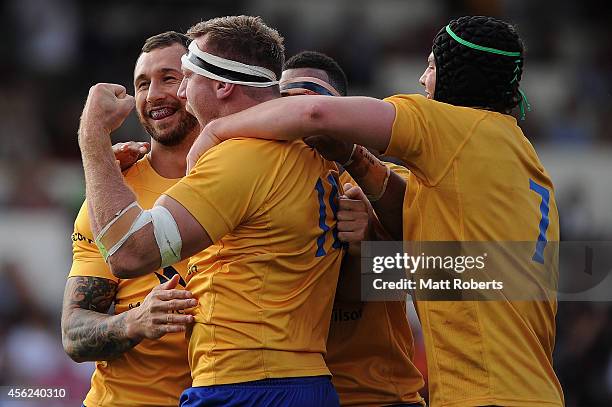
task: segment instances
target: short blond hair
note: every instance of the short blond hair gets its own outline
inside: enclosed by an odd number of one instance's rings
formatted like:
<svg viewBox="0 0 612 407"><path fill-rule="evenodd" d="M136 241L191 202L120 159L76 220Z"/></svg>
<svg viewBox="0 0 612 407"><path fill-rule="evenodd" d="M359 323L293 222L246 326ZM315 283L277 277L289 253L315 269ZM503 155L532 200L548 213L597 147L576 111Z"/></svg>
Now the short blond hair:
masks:
<svg viewBox="0 0 612 407"><path fill-rule="evenodd" d="M285 60L283 38L276 30L266 25L260 17L240 15L241 16L232 16L220 17L200 22L191 27L186 33L190 38L195 39L207 35L207 42L210 52L218 56L251 65L261 66L271 70L280 78Z"/></svg>

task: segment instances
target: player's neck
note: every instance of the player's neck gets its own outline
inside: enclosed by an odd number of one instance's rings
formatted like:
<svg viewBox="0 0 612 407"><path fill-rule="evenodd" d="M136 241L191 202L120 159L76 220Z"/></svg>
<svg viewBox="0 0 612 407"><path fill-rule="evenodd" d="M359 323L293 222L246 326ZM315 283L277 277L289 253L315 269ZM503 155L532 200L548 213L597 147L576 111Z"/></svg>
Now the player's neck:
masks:
<svg viewBox="0 0 612 407"><path fill-rule="evenodd" d="M186 169L186 156L198 133L196 133L186 138L183 142L175 146L165 146L151 139L151 150L148 156L149 161L153 169L162 177L170 179L181 178L185 175Z"/></svg>

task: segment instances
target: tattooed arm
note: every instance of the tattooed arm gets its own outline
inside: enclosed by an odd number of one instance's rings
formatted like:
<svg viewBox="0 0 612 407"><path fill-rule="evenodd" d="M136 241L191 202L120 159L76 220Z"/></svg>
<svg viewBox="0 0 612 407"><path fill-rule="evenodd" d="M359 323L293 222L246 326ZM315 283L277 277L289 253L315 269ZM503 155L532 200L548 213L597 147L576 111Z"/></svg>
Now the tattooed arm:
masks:
<svg viewBox="0 0 612 407"><path fill-rule="evenodd" d="M394 240L402 240L403 236L403 204L407 185L407 181L395 172L388 169L385 164L363 146L357 146L353 154L351 163L345 167L345 168L361 188L366 195L377 196L377 199L371 201L372 206L377 214L378 218L384 229ZM379 232L378 240L386 240ZM388 177L386 181L385 180L388 171Z"/></svg>
<svg viewBox="0 0 612 407"><path fill-rule="evenodd" d="M189 291L174 289L179 281L177 274L172 279L155 287L145 298L142 305L117 315L106 314L115 298L118 284L110 280L96 277L70 277L66 285L62 313L62 340L65 351L74 361L78 362L115 359L141 342L143 338L158 339L167 333L185 331L186 325L193 322L193 315L171 313L174 311L187 309L195 306L197 302Z"/></svg>
<svg viewBox="0 0 612 407"><path fill-rule="evenodd" d="M387 168L385 164L364 147L338 140L325 135L304 137L304 142L318 151L325 159L342 164L364 193L377 198L373 200L372 205L379 219L372 223L374 236L369 236L368 240L402 240L403 210L403 203L407 182L405 178L392 171L386 181ZM354 236L348 236L348 239L342 239L351 242L359 242L363 239L358 239ZM380 227L381 223L385 230Z"/></svg>
<svg viewBox="0 0 612 407"><path fill-rule="evenodd" d="M96 360L109 360L117 357L140 342L139 338L131 338L127 335L126 322L127 313L111 316L106 314L115 297L118 284L111 280L95 277L70 277L67 282L65 289L62 316L62 340L66 353L77 362Z"/></svg>

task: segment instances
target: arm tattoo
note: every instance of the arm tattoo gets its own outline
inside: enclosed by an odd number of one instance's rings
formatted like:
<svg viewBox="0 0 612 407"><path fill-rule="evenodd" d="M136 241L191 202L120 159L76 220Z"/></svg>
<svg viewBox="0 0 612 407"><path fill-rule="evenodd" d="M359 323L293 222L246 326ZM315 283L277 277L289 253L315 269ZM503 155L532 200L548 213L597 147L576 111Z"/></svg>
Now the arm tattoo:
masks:
<svg viewBox="0 0 612 407"><path fill-rule="evenodd" d="M362 189L366 195L371 195L376 196L381 192L387 172L386 166L363 146L358 146L353 155L353 162L345 168Z"/></svg>
<svg viewBox="0 0 612 407"><path fill-rule="evenodd" d="M89 277L70 277L67 282L64 297L62 317L62 340L66 351L75 361L100 360L110 360L116 358L140 342L126 337L126 313L111 316L106 314L116 295L118 284L105 278Z"/></svg>
<svg viewBox="0 0 612 407"><path fill-rule="evenodd" d="M391 172L388 179L388 183L383 194L379 199L372 203L374 209L377 214L382 225L394 240L402 240L403 236L403 205L406 188L406 181L396 174ZM346 168L349 173L355 180L366 195L378 196L382 192L385 185L385 178L387 175L387 170L386 166L363 146L358 146L354 154L353 163Z"/></svg>

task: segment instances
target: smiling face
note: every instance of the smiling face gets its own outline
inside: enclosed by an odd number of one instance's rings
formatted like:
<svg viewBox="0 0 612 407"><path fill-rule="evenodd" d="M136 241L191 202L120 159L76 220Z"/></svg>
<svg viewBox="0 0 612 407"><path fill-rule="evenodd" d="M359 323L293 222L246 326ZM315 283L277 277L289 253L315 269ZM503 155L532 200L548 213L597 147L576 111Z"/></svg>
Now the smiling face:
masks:
<svg viewBox="0 0 612 407"><path fill-rule="evenodd" d="M426 95L428 99L433 99L435 93L436 75L436 70L435 59L432 51L428 57L428 65L426 69L420 78L419 83L425 87Z"/></svg>
<svg viewBox="0 0 612 407"><path fill-rule="evenodd" d="M176 95L183 76L181 72L181 63L180 58L187 50L180 44L176 43L169 46L152 50L141 54L137 61L134 73L134 81L136 108L139 120L143 126L153 139L163 145L170 146L179 145L198 125L196 118L186 111L184 102Z"/></svg>

